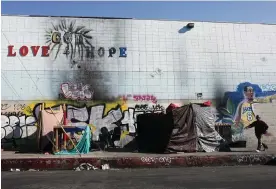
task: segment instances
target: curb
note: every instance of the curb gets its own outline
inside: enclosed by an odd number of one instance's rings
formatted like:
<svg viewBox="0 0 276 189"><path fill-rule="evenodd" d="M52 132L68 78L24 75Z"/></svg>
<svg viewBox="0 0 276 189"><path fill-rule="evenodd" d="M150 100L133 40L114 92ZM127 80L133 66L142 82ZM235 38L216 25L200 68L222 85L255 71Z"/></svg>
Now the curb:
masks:
<svg viewBox="0 0 276 189"><path fill-rule="evenodd" d="M275 164L276 160L275 155L263 154L252 154L248 155L217 155L195 156L177 156L171 157L167 156L149 157L123 157L101 158L90 157L70 158L35 158L13 159L2 159L1 164L2 168L0 169L3 171L10 171L11 169L28 170L32 169L35 170L73 170L85 164L101 169L102 165L108 164L110 168L120 169L131 168L150 168L173 167L192 167L215 166L227 166L250 165L262 165L271 164L271 162Z"/></svg>

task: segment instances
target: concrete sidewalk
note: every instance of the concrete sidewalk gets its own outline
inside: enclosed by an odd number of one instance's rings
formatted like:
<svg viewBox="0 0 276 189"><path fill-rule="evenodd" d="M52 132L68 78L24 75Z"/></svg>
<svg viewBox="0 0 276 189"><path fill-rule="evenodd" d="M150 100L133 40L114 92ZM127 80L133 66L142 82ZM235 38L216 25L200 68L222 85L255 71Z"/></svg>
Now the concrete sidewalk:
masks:
<svg viewBox="0 0 276 189"><path fill-rule="evenodd" d="M110 168L149 168L172 167L211 166L222 166L245 165L264 165L276 160L276 153L272 151L258 153L253 151L244 151L240 150L241 151L231 152L196 153L159 154L149 154L125 152L92 152L88 154L80 155L55 155L33 154L26 154L4 151L2 152L1 163L3 171L7 171L13 168L23 170L33 169L40 170L73 170L83 165L92 167L101 168L103 164L108 164Z"/></svg>

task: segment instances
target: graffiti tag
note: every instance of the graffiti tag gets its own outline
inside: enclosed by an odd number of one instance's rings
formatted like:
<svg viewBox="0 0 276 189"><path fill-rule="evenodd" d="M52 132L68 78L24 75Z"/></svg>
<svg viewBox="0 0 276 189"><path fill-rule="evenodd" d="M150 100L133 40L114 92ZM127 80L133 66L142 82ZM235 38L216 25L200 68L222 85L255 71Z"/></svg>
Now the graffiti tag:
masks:
<svg viewBox="0 0 276 189"><path fill-rule="evenodd" d="M155 96L151 95L134 95L133 97L135 101L150 101L154 103L157 103L157 100Z"/></svg>
<svg viewBox="0 0 276 189"><path fill-rule="evenodd" d="M10 108L12 106L8 104L1 104L1 110L6 110Z"/></svg>
<svg viewBox="0 0 276 189"><path fill-rule="evenodd" d="M35 126L36 120L34 117L30 116L31 117L21 116L19 117L15 116L11 116L1 115L1 139L14 139L27 138L35 134L37 130L37 127Z"/></svg>
<svg viewBox="0 0 276 189"><path fill-rule="evenodd" d="M71 83L64 83L62 84L61 85L61 91L65 98L69 99L78 100L76 99L83 100L88 100L93 98L94 91L90 90L89 87L90 89L89 85L84 85L81 83L77 84Z"/></svg>
<svg viewBox="0 0 276 189"><path fill-rule="evenodd" d="M171 162L171 157L141 157L141 161L145 163L165 163L170 164Z"/></svg>
<svg viewBox="0 0 276 189"><path fill-rule="evenodd" d="M263 92L264 91L276 91L276 84L261 84L263 85L259 85Z"/></svg>

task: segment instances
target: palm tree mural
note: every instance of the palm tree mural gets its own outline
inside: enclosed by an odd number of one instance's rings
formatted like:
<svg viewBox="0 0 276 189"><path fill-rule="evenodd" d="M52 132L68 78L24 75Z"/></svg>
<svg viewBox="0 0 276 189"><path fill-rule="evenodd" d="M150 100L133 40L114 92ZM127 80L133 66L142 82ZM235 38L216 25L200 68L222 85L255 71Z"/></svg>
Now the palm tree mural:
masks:
<svg viewBox="0 0 276 189"><path fill-rule="evenodd" d="M45 36L46 38L46 44L50 46L50 54L53 50L57 50L55 54L55 60L59 54L61 49L62 49L63 45L65 45L65 49L63 53L64 54L65 54L67 58L73 59L77 56L81 58L82 61L85 55L87 59L88 58L92 58L94 57L93 50L94 48L91 43L92 36L88 34L93 30L89 29L86 29L85 26L75 26L75 21L67 22L65 21L67 20L61 20L59 24L54 25L53 23L51 28L47 31Z"/></svg>

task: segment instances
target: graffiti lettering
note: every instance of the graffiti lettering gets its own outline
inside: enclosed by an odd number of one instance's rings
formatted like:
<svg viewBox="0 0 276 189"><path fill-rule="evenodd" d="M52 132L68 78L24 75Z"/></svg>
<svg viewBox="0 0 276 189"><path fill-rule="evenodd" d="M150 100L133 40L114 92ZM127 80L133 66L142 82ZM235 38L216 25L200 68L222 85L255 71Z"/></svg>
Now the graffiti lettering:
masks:
<svg viewBox="0 0 276 189"><path fill-rule="evenodd" d="M120 106L116 108L111 110L105 115L104 114L105 109L105 105L99 105L93 106L89 108L86 107L80 108L68 105L67 108L67 118L71 123L73 125L89 125L94 128L93 135L93 140L98 140L99 138L100 131L102 127L106 127L110 131L119 126L122 131L127 131L132 134L136 133L136 125L137 115L147 113L149 112L152 113L164 112L164 107L160 105L155 105L151 108L147 107L147 105L141 105L143 108L136 104L136 108L130 108L122 112ZM135 109L138 107L140 109Z"/></svg>
<svg viewBox="0 0 276 189"><path fill-rule="evenodd" d="M114 123L118 121L122 118L122 113L119 106L117 109L113 109L107 113L108 114L104 116L104 112L105 106L104 105L100 105L92 107L91 107L89 115L88 110L86 107L82 108L72 107L74 106L69 106L67 107L67 111L68 113L67 118L72 124L73 125L82 125L87 124L91 125L95 128L93 134L93 140L98 140L99 134L100 134L100 130L102 127L106 127L109 131L113 130L113 129L118 126Z"/></svg>
<svg viewBox="0 0 276 189"><path fill-rule="evenodd" d="M23 110L27 107L26 106L25 104L14 104L14 111L18 111Z"/></svg>
<svg viewBox="0 0 276 189"><path fill-rule="evenodd" d="M237 159L240 164L246 164L250 163L251 164L260 164L264 162L267 162L267 159L266 158L262 156L252 155L248 156L250 155L244 155L242 156Z"/></svg>
<svg viewBox="0 0 276 189"><path fill-rule="evenodd" d="M128 108L128 110L123 112L123 118L121 121L122 125L126 125L130 133L136 133L137 125L137 116L141 114L150 113L164 113L165 109L164 107L158 104L159 105L152 105L152 107L150 107L146 104L144 105L135 105L135 108Z"/></svg>
<svg viewBox="0 0 276 189"><path fill-rule="evenodd" d="M12 106L8 104L1 104L1 110L6 110Z"/></svg>
<svg viewBox="0 0 276 189"><path fill-rule="evenodd" d="M118 126L114 123L116 122L123 118L121 117L123 116L121 110L119 106L115 109L110 110L107 114L108 115L103 116L104 114L104 107L103 105L101 106L96 106L91 108L91 111L89 123L96 126L98 133L99 133L101 128L104 127L106 127L109 131L113 130L113 129Z"/></svg>
<svg viewBox="0 0 276 189"><path fill-rule="evenodd" d="M153 103L157 103L157 98L155 96L151 95L133 95L133 96L130 94L126 95L123 95L122 98L123 101L127 101L129 99L127 98L133 97L133 100L136 101L151 101Z"/></svg>
<svg viewBox="0 0 276 189"><path fill-rule="evenodd" d="M1 111L1 115L10 116L14 116L19 117L24 115L24 113L19 111L20 112L4 112L2 113Z"/></svg>
<svg viewBox="0 0 276 189"><path fill-rule="evenodd" d="M171 157L141 157L141 161L145 163L165 163L170 164L171 162Z"/></svg>
<svg viewBox="0 0 276 189"><path fill-rule="evenodd" d="M123 114L124 116L124 117L121 122L123 124L121 125L126 125L128 129L129 132L131 133L135 133L136 131L136 117L138 113L135 114L135 109L131 108L129 108L126 112L125 110Z"/></svg>
<svg viewBox="0 0 276 189"><path fill-rule="evenodd" d="M62 85L61 83L61 91L65 98L76 100L79 99L79 100L92 99L94 91L89 90L89 85L83 85L82 83L78 84L67 83L63 83Z"/></svg>
<svg viewBox="0 0 276 189"><path fill-rule="evenodd" d="M135 101L150 101L154 103L157 103L156 97L152 95L134 95L133 97Z"/></svg>
<svg viewBox="0 0 276 189"><path fill-rule="evenodd" d="M137 127L137 115L147 113L159 113L164 112L165 108L158 104L150 106L146 104L142 105L135 105L135 108L130 108L122 111L120 104L115 108L113 108L106 113L105 112L105 104L100 104L87 107L79 107L71 105L66 105L68 125L83 126L87 125L91 127L91 131L93 132L93 140L98 142L101 131L101 128L106 127L108 131L112 131L116 128L119 127L121 131L121 137L117 143L119 146L123 147L134 139ZM37 104L32 110L29 105L21 104L15 104L10 107L16 107L17 111L11 112L2 112L2 139L6 139L5 141L9 142L8 138L9 139L13 139L28 138L36 132L37 128L35 125L36 119L39 115L40 104ZM27 117L21 110L25 107L24 112L28 111L28 112L34 116ZM56 105L51 108L55 109Z"/></svg>
<svg viewBox="0 0 276 189"><path fill-rule="evenodd" d="M82 163L77 167L75 169L76 171L87 170L94 170L98 169L98 168L94 166L89 163Z"/></svg>
<svg viewBox="0 0 276 189"><path fill-rule="evenodd" d="M276 91L276 84L263 84L261 86L260 84L260 88L263 90L261 91Z"/></svg>
<svg viewBox="0 0 276 189"><path fill-rule="evenodd" d="M145 105L135 105L135 110L138 111L143 111L147 113L164 113L165 109L162 105L158 104L150 106L147 104L143 104Z"/></svg>
<svg viewBox="0 0 276 189"><path fill-rule="evenodd" d="M19 117L15 116L11 116L1 115L1 139L7 139L5 140L13 139L28 138L32 136L36 133L37 129L36 125L35 127L36 120L34 117L30 116L31 117L21 116Z"/></svg>
<svg viewBox="0 0 276 189"><path fill-rule="evenodd" d="M132 163L131 159L132 160L131 158L122 158L117 160L119 164L124 165L131 165Z"/></svg>

